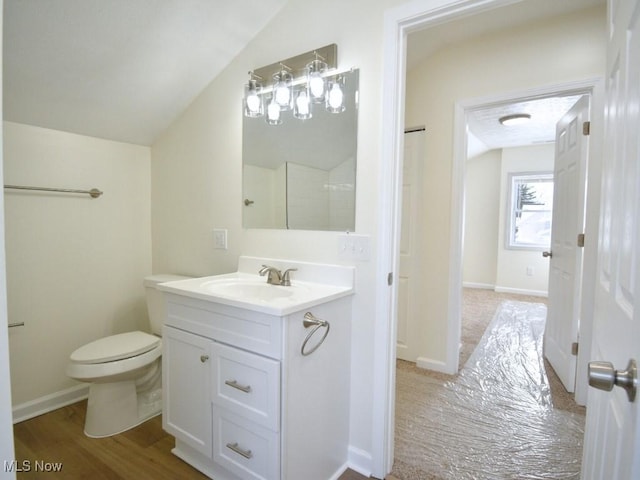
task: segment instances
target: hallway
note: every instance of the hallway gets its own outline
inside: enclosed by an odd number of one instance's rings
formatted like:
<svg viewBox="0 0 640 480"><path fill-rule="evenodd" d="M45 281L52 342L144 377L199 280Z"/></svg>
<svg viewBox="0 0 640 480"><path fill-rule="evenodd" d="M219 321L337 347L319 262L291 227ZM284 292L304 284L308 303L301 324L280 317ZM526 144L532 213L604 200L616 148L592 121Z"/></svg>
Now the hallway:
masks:
<svg viewBox="0 0 640 480"><path fill-rule="evenodd" d="M393 474L401 480L485 479L490 480L523 478L566 479L579 478L584 420L584 408L576 406L571 397L554 381L552 389L550 381L555 375L542 358L542 337L546 315L546 305L508 300L501 304L479 343L457 376L449 376L421 370L406 362L398 362L396 396L396 442ZM490 296L495 296L494 292L485 292Z"/></svg>

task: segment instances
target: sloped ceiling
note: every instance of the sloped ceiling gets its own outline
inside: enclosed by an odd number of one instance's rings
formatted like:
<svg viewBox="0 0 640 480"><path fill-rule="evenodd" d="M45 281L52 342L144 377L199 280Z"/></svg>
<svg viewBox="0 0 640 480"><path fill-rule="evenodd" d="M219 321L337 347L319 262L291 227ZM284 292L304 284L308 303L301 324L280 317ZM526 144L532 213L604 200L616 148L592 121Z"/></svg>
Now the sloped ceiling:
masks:
<svg viewBox="0 0 640 480"><path fill-rule="evenodd" d="M17 0L4 0L3 68L4 72L4 119L27 124L142 145L150 145L210 82L280 10L286 0Z"/></svg>

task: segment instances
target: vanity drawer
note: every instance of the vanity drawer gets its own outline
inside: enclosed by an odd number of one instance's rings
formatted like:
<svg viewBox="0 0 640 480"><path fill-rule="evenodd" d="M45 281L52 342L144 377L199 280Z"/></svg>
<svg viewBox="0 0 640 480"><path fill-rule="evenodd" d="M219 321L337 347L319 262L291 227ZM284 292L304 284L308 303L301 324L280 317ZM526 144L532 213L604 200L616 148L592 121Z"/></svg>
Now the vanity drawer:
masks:
<svg viewBox="0 0 640 480"><path fill-rule="evenodd" d="M167 316L165 324L221 342L277 359L281 358L282 340L282 318L258 312L252 312L229 306L216 304L178 295L167 293Z"/></svg>
<svg viewBox="0 0 640 480"><path fill-rule="evenodd" d="M280 478L280 434L255 424L213 404L213 419L214 443L213 460L217 463L244 479L276 480Z"/></svg>
<svg viewBox="0 0 640 480"><path fill-rule="evenodd" d="M280 419L280 362L215 342L212 347L212 372L213 378L212 385L213 389L212 396L213 403L223 407L231 412L242 416L258 424L275 431L279 431Z"/></svg>

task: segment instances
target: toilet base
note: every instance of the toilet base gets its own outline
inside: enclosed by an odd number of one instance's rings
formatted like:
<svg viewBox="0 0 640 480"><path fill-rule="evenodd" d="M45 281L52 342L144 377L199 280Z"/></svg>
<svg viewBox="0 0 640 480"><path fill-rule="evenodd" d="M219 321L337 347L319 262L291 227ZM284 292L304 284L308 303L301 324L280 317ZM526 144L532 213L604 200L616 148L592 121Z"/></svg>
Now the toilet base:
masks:
<svg viewBox="0 0 640 480"><path fill-rule="evenodd" d="M94 383L90 385L84 432L88 437L99 438L111 436L128 430L161 413L162 405L162 391L160 387L142 392L138 392L138 388L134 379L120 382L104 383Z"/></svg>

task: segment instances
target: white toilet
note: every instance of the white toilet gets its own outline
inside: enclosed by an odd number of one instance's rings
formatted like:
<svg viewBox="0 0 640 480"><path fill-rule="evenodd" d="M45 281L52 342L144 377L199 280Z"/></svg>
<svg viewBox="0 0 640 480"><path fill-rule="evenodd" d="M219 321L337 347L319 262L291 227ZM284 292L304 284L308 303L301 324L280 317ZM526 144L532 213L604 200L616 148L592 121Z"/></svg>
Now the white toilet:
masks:
<svg viewBox="0 0 640 480"><path fill-rule="evenodd" d="M134 427L161 412L162 405L161 362L162 345L161 336L165 313L163 294L155 287L160 283L188 278L183 276L164 274L145 277L144 282L148 311L152 334L139 331L118 334L96 340L79 348L72 353L66 371L68 376L77 380L91 383L89 393L84 432L89 437L105 437L117 434Z"/></svg>

